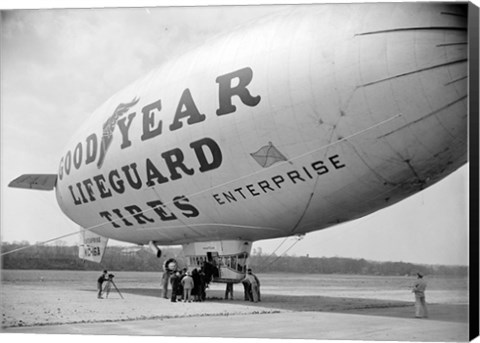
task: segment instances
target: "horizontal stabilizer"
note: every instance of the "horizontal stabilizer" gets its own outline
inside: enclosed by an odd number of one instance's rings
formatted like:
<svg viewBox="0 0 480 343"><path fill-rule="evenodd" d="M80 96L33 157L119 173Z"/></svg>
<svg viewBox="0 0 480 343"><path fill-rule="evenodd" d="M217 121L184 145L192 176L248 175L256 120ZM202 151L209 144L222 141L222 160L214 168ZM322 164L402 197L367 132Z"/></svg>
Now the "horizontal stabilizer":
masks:
<svg viewBox="0 0 480 343"><path fill-rule="evenodd" d="M79 252L79 258L97 263L101 263L108 243L108 238L99 235L95 233L88 230L83 229L80 235Z"/></svg>
<svg viewBox="0 0 480 343"><path fill-rule="evenodd" d="M57 174L25 174L10 182L8 186L10 187L19 188L31 189L42 190L53 190L55 186L57 178Z"/></svg>

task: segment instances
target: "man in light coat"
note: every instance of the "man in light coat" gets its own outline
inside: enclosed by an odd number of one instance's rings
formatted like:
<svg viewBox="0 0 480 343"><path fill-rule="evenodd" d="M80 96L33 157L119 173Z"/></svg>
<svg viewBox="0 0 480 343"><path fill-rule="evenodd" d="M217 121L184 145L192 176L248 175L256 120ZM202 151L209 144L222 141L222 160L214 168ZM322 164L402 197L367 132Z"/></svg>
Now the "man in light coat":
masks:
<svg viewBox="0 0 480 343"><path fill-rule="evenodd" d="M417 273L417 279L412 290L415 295L415 318L427 318L428 314L425 297L425 292L427 285L421 273Z"/></svg>
<svg viewBox="0 0 480 343"><path fill-rule="evenodd" d="M185 277L181 280L181 283L183 287L184 295L184 302L191 302L191 294L192 290L194 287L194 282L190 272L188 272Z"/></svg>

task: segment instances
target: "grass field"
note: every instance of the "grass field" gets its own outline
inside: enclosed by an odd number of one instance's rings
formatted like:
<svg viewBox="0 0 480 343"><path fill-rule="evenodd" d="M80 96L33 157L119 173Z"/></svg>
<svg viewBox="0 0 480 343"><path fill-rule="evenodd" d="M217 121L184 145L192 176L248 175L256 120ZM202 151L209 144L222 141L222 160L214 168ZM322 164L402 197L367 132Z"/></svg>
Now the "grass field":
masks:
<svg viewBox="0 0 480 343"><path fill-rule="evenodd" d="M415 277L385 276L343 275L331 274L327 275L313 274L257 274L261 282L262 293L281 295L310 296L322 296L356 298L366 298L401 301L413 301L411 290ZM68 287L72 289L95 289L97 279L101 272L87 271L28 270L1 270L2 285L17 285L21 284L51 289ZM461 304L468 304L468 278L425 277L428 283L427 298L430 303ZM134 290L148 289L160 291L161 279L161 273L153 272L114 272L116 285L121 289ZM210 297L220 297L217 293L224 289L224 284L210 284ZM234 291L239 292L243 289L241 285L236 285Z"/></svg>

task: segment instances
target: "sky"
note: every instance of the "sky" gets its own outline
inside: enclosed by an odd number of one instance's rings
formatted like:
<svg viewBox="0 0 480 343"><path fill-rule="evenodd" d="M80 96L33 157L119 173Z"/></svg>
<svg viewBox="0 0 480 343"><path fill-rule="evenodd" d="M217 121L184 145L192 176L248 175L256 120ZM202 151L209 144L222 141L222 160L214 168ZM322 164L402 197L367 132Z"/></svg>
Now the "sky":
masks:
<svg viewBox="0 0 480 343"><path fill-rule="evenodd" d="M79 230L77 225L64 216L56 202L55 193L7 188L9 182L23 173L56 173L61 154L70 137L89 115L112 95L165 61L243 23L252 21L280 8L276 6L236 7L101 9L16 10L2 12L1 54L1 240L10 242L17 241L41 242ZM301 241L291 238L255 242L253 246L256 252L281 254L294 244L287 253L299 256L323 257L339 256L381 261L399 261L428 264L467 265L468 261L468 164L439 183L395 205L353 222L308 234ZM70 244L76 244L77 236L62 239Z"/></svg>

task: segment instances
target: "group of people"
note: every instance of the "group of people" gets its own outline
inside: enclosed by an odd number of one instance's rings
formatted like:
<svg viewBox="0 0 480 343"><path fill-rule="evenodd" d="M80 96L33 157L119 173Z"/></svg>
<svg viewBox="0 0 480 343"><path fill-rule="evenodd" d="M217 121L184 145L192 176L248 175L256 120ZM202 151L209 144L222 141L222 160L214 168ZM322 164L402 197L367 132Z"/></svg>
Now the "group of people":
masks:
<svg viewBox="0 0 480 343"><path fill-rule="evenodd" d="M168 280L169 278L172 290L170 300L173 302L181 301L188 302L198 302L206 300L206 289L209 282L210 281L203 269L200 270L194 269L190 272L185 269L171 273L166 271L163 276L164 280L163 287L163 297L168 299Z"/></svg>
<svg viewBox="0 0 480 343"><path fill-rule="evenodd" d="M165 270L162 277L163 298L168 299L168 291L170 285L171 287L171 293L170 298L171 302L183 301L184 302L198 302L205 301L206 297L206 290L215 273L210 272L207 265L205 263L200 270L196 268L189 272L186 267L182 270L177 271ZM260 290L260 282L257 276L253 274L251 269L249 268L245 277L241 282L244 287L244 297L245 301L257 302L261 301ZM233 299L233 282L228 282L226 286L225 299Z"/></svg>
<svg viewBox="0 0 480 343"><path fill-rule="evenodd" d="M247 271L247 275L241 281L244 287L244 300L247 301L257 302L261 301L260 290L260 282L257 276L253 274L250 268ZM226 286L225 295L225 300L233 300L233 282L227 282Z"/></svg>

